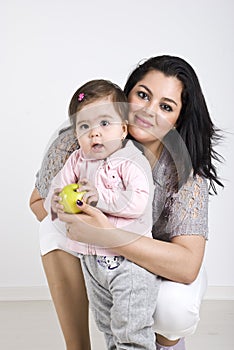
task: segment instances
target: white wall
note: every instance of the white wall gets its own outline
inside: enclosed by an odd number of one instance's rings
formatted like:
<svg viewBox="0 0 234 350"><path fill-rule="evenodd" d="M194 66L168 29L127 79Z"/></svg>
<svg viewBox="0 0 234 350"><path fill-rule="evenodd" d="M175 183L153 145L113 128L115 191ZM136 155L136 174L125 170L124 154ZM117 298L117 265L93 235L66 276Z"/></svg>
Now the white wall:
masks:
<svg viewBox="0 0 234 350"><path fill-rule="evenodd" d="M178 55L189 61L197 72L213 118L217 125L228 132L224 145L220 149L226 160L225 166L219 167L226 186L225 191L219 191L219 196L210 197L210 237L206 258L210 285L225 286L234 286L233 229L233 185L234 157L230 155L234 146L233 134L234 130L233 99L234 59L233 22L234 4L232 0L199 0L195 1L181 0L110 1L48 0L35 1L29 0L4 0L0 4L1 65L1 166L1 211L0 230L1 234L0 257L0 287L33 286L45 286L46 282L41 266L38 245L38 224L29 209L28 204L29 197L34 185L34 179L50 137L67 117L66 113L69 101L76 88L85 81L95 78L107 78L123 86L128 74L141 59L164 53Z"/></svg>

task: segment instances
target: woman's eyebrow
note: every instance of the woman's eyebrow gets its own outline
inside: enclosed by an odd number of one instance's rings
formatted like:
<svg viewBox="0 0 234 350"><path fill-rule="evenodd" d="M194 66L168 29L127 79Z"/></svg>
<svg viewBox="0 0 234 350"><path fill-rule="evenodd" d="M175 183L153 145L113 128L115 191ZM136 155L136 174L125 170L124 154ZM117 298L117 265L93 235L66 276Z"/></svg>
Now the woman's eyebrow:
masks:
<svg viewBox="0 0 234 350"><path fill-rule="evenodd" d="M176 105L177 107L177 103L172 99L165 97L164 96L163 100L169 102L170 102Z"/></svg>
<svg viewBox="0 0 234 350"><path fill-rule="evenodd" d="M170 102L176 105L177 107L177 103L172 99L165 97L163 97L163 100L169 102ZM152 93L150 89L146 86L142 84L141 84L138 86L145 88L143 89L147 90L147 91L151 96L152 94Z"/></svg>
<svg viewBox="0 0 234 350"><path fill-rule="evenodd" d="M147 91L151 96L152 94L152 93L150 89L146 86L142 84L141 84L138 86L145 88L143 89L147 90Z"/></svg>

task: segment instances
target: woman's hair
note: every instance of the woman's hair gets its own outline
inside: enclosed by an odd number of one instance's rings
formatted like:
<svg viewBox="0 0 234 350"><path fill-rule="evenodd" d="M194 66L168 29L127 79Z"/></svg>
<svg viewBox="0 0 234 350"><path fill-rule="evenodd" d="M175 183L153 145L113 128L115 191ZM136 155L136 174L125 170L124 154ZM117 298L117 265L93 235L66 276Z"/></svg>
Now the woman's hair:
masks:
<svg viewBox="0 0 234 350"><path fill-rule="evenodd" d="M91 103L99 100L106 97L111 96L111 100L114 104L114 108L119 115L123 121L128 119L128 115L127 100L126 96L122 90L119 86L107 80L101 79L93 80L86 83L79 88L74 94L70 102L68 110L69 117L72 124L75 128L76 122L77 113L86 106Z"/></svg>
<svg viewBox="0 0 234 350"><path fill-rule="evenodd" d="M166 55L153 57L144 62L139 64L135 70L130 75L125 86L124 91L127 97L138 82L143 79L148 72L155 70L161 72L168 77L176 77L183 85L181 100L182 100L182 107L176 125L176 129L179 134L172 130L164 137L163 142L170 152L173 159L181 159L181 155L185 156L184 163L189 164L185 149L189 153L190 161L194 176L197 174L209 179L211 189L216 193L215 183L223 187L217 176L216 168L212 161L221 161L222 157L215 151L213 147L222 137L219 133L220 131L214 125L211 120L205 100L196 74L193 68L184 60L178 57ZM189 175L191 168L185 165L181 181L184 183Z"/></svg>

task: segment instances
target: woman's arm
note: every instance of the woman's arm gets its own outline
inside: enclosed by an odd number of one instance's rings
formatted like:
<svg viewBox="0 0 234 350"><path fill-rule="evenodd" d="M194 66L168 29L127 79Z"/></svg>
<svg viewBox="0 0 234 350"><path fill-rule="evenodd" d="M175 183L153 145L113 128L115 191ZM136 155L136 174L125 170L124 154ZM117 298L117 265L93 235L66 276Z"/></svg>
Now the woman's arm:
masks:
<svg viewBox="0 0 234 350"><path fill-rule="evenodd" d="M47 213L45 209L43 204L44 200L40 195L37 189L35 187L31 195L29 203L30 207L32 211L36 216L39 221L42 221L47 215Z"/></svg>
<svg viewBox="0 0 234 350"><path fill-rule="evenodd" d="M203 237L196 235L174 237L171 242L165 242L142 236L113 227L103 213L97 209L83 203L82 209L84 213L75 215L58 212L59 219L67 223L69 238L83 242L94 244L113 249L116 253L123 256L153 273L174 281L184 283L190 283L195 280L200 268L203 258L205 246L205 240Z"/></svg>
<svg viewBox="0 0 234 350"><path fill-rule="evenodd" d="M128 245L120 247L119 246L118 253L124 256L128 259L156 274L173 281L184 283L190 283L195 280L200 269L203 258L205 247L205 240L202 236L196 235L184 235L180 236L174 237L171 242L167 242L158 240L153 240L147 237L142 237Z"/></svg>

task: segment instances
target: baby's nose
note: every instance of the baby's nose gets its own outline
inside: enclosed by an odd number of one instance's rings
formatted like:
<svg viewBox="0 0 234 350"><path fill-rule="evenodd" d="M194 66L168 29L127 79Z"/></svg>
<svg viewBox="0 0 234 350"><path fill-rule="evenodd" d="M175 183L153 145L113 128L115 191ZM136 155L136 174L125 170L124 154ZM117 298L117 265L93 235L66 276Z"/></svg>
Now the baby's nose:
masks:
<svg viewBox="0 0 234 350"><path fill-rule="evenodd" d="M99 128L95 127L97 128L92 128L91 132L90 133L91 138L92 137L96 137L100 136L100 132Z"/></svg>

